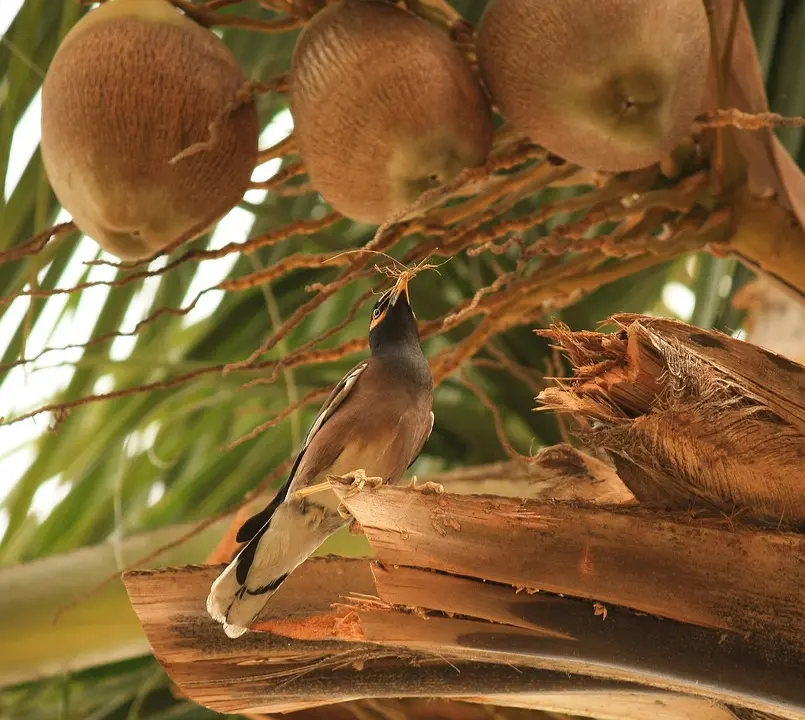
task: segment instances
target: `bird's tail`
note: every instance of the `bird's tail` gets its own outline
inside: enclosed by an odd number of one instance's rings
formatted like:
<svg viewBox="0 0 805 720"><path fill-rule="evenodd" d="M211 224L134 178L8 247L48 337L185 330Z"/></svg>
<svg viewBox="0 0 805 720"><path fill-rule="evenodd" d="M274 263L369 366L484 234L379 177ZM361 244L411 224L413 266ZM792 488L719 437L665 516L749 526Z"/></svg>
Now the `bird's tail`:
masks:
<svg viewBox="0 0 805 720"><path fill-rule="evenodd" d="M328 537L345 524L345 520L332 510L288 499L275 509L269 519L254 535L213 584L207 599L207 610L211 617L222 624L227 635L233 639L244 634L271 597L291 572L308 558Z"/></svg>

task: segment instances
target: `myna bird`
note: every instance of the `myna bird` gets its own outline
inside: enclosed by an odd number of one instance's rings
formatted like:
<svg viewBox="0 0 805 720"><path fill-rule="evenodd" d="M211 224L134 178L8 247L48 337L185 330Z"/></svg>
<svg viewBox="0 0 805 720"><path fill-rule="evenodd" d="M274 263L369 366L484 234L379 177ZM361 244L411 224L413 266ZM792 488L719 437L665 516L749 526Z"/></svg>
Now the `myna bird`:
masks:
<svg viewBox="0 0 805 720"><path fill-rule="evenodd" d="M222 624L227 635L234 638L245 633L276 590L296 567L305 561L328 537L349 522L338 511L338 500L332 490L301 497L298 490L325 482L329 475L343 476L360 469L386 483L397 483L419 455L433 428L432 378L428 362L422 352L416 318L408 294L409 275L405 273L377 301L372 312L369 331L371 356L351 370L336 386L316 418L284 486L267 507L246 521L239 529L236 540L247 543L213 584L206 603L209 615Z"/></svg>

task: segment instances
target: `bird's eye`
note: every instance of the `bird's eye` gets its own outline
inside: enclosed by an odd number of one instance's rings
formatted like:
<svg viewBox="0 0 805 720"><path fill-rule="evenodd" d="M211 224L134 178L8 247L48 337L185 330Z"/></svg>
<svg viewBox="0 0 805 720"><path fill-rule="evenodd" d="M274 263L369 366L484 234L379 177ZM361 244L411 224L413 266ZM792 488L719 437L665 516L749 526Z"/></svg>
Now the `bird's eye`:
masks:
<svg viewBox="0 0 805 720"><path fill-rule="evenodd" d="M374 319L378 319L381 316L382 312L382 308L383 307L379 306L374 309L372 316Z"/></svg>

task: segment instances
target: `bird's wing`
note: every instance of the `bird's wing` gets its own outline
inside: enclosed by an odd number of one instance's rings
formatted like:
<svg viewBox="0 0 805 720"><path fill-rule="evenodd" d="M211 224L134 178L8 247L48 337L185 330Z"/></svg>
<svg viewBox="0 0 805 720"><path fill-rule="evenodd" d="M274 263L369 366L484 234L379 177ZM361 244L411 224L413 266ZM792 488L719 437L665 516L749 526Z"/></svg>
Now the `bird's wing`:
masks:
<svg viewBox="0 0 805 720"><path fill-rule="evenodd" d="M314 422L307 436L301 452L300 456L309 445L315 435L321 428L327 420L329 420L351 391L361 374L367 367L369 361L363 361L350 371L337 385L331 393Z"/></svg>
<svg viewBox="0 0 805 720"><path fill-rule="evenodd" d="M237 543L247 542L254 538L261 529L265 527L278 507L285 499L305 452L316 434L333 415L349 394L360 376L367 366L367 361L363 361L356 366L346 375L342 378L330 394L312 425L285 483L268 506L244 522L238 531L236 538Z"/></svg>
<svg viewBox="0 0 805 720"><path fill-rule="evenodd" d="M432 432L435 417L433 412L431 410L430 415L430 423L429 427L427 431L424 435L420 445L407 467L410 468L413 463L417 460L429 438Z"/></svg>

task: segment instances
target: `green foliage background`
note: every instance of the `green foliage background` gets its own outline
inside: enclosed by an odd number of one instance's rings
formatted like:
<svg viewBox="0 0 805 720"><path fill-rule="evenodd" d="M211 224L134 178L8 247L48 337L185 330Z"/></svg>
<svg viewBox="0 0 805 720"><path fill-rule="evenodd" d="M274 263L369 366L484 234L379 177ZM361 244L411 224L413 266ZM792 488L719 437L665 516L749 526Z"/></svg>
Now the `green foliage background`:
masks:
<svg viewBox="0 0 805 720"><path fill-rule="evenodd" d="M56 434L44 434L37 442L36 459L4 502L10 524L0 543L0 566L10 566L120 537L208 517L234 505L294 452L300 434L315 416L315 404L285 423L225 454L221 448L288 405L288 399L334 383L358 358L354 355L341 362L295 369L272 383L246 390L240 386L254 375L210 373L179 387L84 406L72 413ZM301 270L262 289L228 295L209 319L184 328L180 318L166 316L140 333L133 354L123 362L109 359L109 343L96 344L85 351L58 402L90 395L100 376L112 375L115 390L170 378L213 364L243 360L276 325L309 297L305 285L328 275ZM201 718L215 715L171 695L166 678L153 658L145 657L0 691L0 718ZM740 327L740 317L730 306L723 278L731 278L732 292L750 277L747 271L733 262L698 256L696 262L674 261L605 287L572 306L544 319L562 319L574 328L593 328L614 311L673 314L662 302L662 289L670 280L688 285L697 297L692 322L729 331ZM5 177L14 129L37 91L60 39L83 12L74 0L27 0L0 46L0 177ZM789 115L805 115L805 5L799 0L751 0L748 5L768 86L772 110ZM415 470L419 472L506 459L488 411L458 379L449 379L438 389L434 434ZM470 374L501 409L512 445L525 454L562 440L555 418L534 411L534 387L494 368L474 367ZM37 151L8 202L0 201L0 250L12 248L53 223L58 209ZM441 276L423 274L411 288L419 320L433 319L495 277L486 257L461 257L440 268ZM294 238L236 262L232 277L273 263L294 251L331 252L362 245L374 229L344 221L312 237ZM223 36L251 77L266 80L287 69L296 34L266 35L232 30ZM13 295L47 266L41 288L54 288L79 239L75 236L49 246L36 260L0 266L0 297ZM341 321L365 285L353 287L327 302L266 359L277 358ZM523 326L496 339L497 348L537 380L551 366L548 346ZM271 193L258 208L254 234L321 212L316 197L283 198ZM112 289L91 337L118 329L139 284ZM36 489L59 472L71 488L61 503L41 522L29 512ZM161 280L152 308L180 305L196 269L191 262ZM3 364L19 358L27 332L46 306L35 301L7 348L0 347ZM260 114L265 125L286 108L286 97L273 94L260 97ZM794 157L804 162L803 128L783 128L779 134ZM126 439L158 426L151 448L127 455ZM484 2L457 0L453 4L473 23L479 19ZM472 322L426 344L427 353L470 332ZM330 345L365 333L366 319L362 313ZM156 482L164 483L165 495L153 506L146 499ZM229 10L241 14L260 14L248 1ZM72 296L62 312L73 312L80 297ZM546 203L545 192L529 202ZM0 454L5 449L0 425Z"/></svg>

